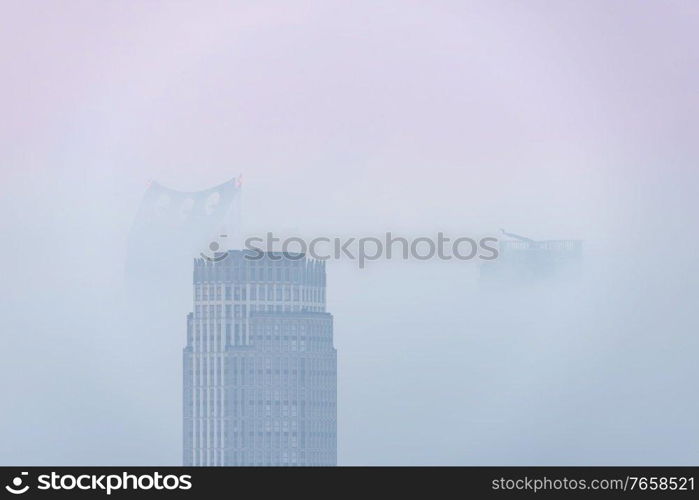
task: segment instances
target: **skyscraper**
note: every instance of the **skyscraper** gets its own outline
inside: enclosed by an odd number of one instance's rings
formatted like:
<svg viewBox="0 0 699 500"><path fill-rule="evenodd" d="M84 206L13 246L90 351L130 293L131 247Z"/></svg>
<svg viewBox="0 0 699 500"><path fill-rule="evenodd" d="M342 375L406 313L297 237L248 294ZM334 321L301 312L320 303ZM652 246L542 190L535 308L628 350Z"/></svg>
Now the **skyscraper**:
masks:
<svg viewBox="0 0 699 500"><path fill-rule="evenodd" d="M326 279L324 262L310 260L299 254L259 253L235 250L227 252L224 259L195 259L193 277L194 311L187 316L187 343L183 355L183 465L336 465L336 351L333 345L333 318L325 310Z"/></svg>
<svg viewBox="0 0 699 500"><path fill-rule="evenodd" d="M530 238L501 230L504 236L511 239L499 241L499 255L497 259L490 261L482 261L480 267L480 284L486 287L510 287L520 285L531 285L544 280L559 279L563 280L576 278L580 272L582 257L582 240L534 240Z"/></svg>
<svg viewBox="0 0 699 500"><path fill-rule="evenodd" d="M238 176L219 185L200 191L179 191L166 187L155 181L151 182L143 196L131 228L127 248L126 277L130 287L140 289L145 288L144 292L163 294L163 287L167 290L175 286L173 276L187 278L186 264L203 252L208 252L208 245L213 241L222 241L220 236L224 234L226 249L240 245L242 178Z"/></svg>

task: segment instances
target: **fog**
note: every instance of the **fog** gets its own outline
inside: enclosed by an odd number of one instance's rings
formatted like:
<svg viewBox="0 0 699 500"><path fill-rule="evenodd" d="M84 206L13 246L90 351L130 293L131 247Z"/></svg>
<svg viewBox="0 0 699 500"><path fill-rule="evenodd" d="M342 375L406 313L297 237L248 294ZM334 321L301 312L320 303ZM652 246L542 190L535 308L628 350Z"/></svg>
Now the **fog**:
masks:
<svg viewBox="0 0 699 500"><path fill-rule="evenodd" d="M363 269L348 260L327 262L328 311L333 314L338 362L338 462L342 465L374 464L475 465L696 464L699 459L699 404L694 394L699 373L697 226L699 86L696 2L298 2L265 3L81 2L5 2L0 11L0 118L2 317L0 464L177 465L181 463L182 351L191 304L191 262L182 263L156 295L135 296L125 283L127 240L150 180L184 191L203 190L243 174L242 231L245 235L372 236L390 231L405 237L494 234L502 228L536 239L582 239L582 268L577 279L554 278L485 290L479 283L479 262L376 260Z"/></svg>

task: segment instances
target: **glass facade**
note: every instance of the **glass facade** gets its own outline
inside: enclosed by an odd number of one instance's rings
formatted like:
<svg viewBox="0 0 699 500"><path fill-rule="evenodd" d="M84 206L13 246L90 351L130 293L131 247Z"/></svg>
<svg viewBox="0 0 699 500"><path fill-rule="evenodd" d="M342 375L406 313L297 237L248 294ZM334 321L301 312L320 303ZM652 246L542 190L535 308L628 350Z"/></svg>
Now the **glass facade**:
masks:
<svg viewBox="0 0 699 500"><path fill-rule="evenodd" d="M323 262L309 260L299 255L284 257L280 254L259 255L252 252L230 251L225 258L217 262L197 258L194 265L194 312L187 317L187 345L184 350L183 465L336 465L336 352L334 348L332 316L325 311L325 268Z"/></svg>

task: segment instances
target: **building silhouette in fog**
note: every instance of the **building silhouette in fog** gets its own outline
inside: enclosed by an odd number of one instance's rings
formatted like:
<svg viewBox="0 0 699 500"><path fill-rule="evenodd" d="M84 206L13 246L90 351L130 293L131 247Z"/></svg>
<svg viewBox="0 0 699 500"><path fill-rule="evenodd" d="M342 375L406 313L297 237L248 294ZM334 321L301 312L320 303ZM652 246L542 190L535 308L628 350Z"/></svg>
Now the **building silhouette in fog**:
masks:
<svg viewBox="0 0 699 500"><path fill-rule="evenodd" d="M486 286L499 286L528 285L551 279L564 279L576 278L579 274L582 261L582 240L534 240L530 238L501 230L504 236L510 238L499 242L499 254L497 259L481 263L480 270L480 284Z"/></svg>
<svg viewBox="0 0 699 500"><path fill-rule="evenodd" d="M299 254L262 253L237 250L215 255L217 260L204 258L194 260L193 279L194 311L187 316L187 344L183 353L183 465L246 465L251 466L336 465L336 402L336 351L333 344L333 318L325 309L326 276L324 262L310 260Z"/></svg>
<svg viewBox="0 0 699 500"><path fill-rule="evenodd" d="M166 187L155 181L150 183L143 196L129 234L125 270L126 281L129 288L137 292L135 303L164 298L169 301L173 291L180 291L189 280L188 266L194 257L198 257L203 250L207 250L210 242L220 240L221 235L225 235L226 249L240 245L242 180L240 176L201 191L180 191Z"/></svg>

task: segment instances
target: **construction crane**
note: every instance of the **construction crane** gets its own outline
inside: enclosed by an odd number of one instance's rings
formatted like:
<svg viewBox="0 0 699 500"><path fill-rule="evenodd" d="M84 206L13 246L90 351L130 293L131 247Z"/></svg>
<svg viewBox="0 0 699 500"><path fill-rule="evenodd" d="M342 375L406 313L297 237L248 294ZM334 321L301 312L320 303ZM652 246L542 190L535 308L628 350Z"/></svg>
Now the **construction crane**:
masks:
<svg viewBox="0 0 699 500"><path fill-rule="evenodd" d="M500 228L500 232L501 231L503 235L517 239L528 243L534 244L538 243L534 240L517 234L507 232L502 228Z"/></svg>

